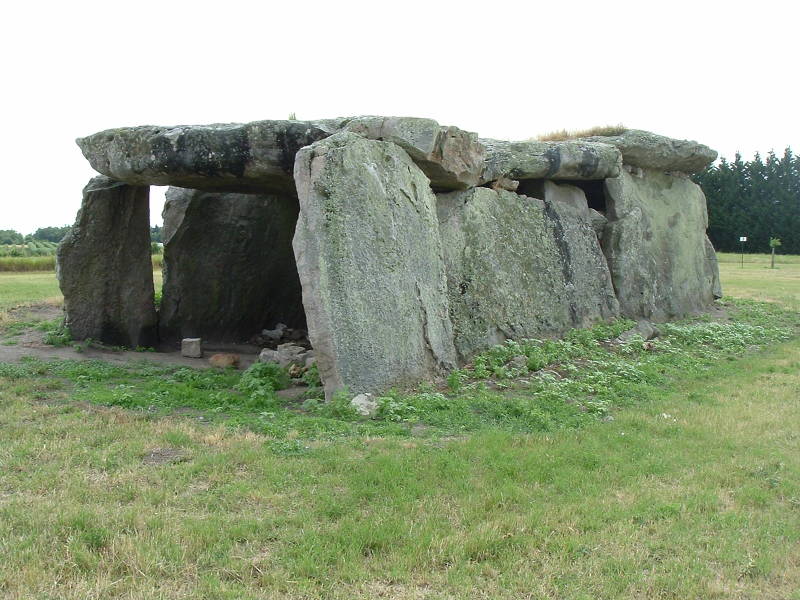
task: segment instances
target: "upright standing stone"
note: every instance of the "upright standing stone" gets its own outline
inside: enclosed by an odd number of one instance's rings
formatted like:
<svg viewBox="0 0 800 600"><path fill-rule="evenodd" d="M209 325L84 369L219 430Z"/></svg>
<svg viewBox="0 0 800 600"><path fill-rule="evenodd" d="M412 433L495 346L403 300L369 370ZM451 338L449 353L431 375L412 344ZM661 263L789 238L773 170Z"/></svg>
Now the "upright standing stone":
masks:
<svg viewBox="0 0 800 600"><path fill-rule="evenodd" d="M291 244L299 208L295 198L277 195L208 192L170 187L164 209L164 278L160 320L161 338L175 340L187 337L201 337L210 341L245 342L265 329L282 322L294 328L306 328L300 285Z"/></svg>
<svg viewBox="0 0 800 600"><path fill-rule="evenodd" d="M716 257L706 239L707 215L705 198L701 189L685 175L660 172L647 169L637 169L635 175L624 168L619 177L605 180L609 222L604 230L603 248L607 257L622 314L627 317L661 321L681 317L707 309L720 292Z"/></svg>
<svg viewBox="0 0 800 600"><path fill-rule="evenodd" d="M109 344L133 347L154 345L157 341L152 264L150 250L149 187L128 185L100 175L92 179L83 191L83 201L74 226L60 244L57 253L57 275L64 298L67 325L73 338L78 340L90 338Z"/></svg>
<svg viewBox="0 0 800 600"><path fill-rule="evenodd" d="M448 308L445 277L434 198L427 178L402 149L393 143L368 140L352 133L340 133L298 151L294 170L300 204L300 214L293 244L302 286L309 333L327 396L346 386L351 394L385 390L390 387L411 384L456 365Z"/></svg>
<svg viewBox="0 0 800 600"><path fill-rule="evenodd" d="M606 263L589 219L589 210L581 189L545 182L545 199L530 198L510 192L480 188L438 195L438 208L447 275L450 308L456 348L461 359L467 359L476 353L505 340L564 333L571 327L586 326L619 313ZM578 206L568 203L566 199L574 200Z"/></svg>

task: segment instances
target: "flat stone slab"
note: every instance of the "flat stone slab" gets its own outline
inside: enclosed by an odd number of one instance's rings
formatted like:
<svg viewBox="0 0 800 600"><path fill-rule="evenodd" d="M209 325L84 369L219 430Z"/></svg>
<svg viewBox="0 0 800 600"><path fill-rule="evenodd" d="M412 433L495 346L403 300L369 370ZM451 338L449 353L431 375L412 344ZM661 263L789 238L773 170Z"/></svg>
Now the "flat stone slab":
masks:
<svg viewBox="0 0 800 600"><path fill-rule="evenodd" d="M552 142L532 141L509 142L500 140L481 139L486 149L486 162L482 180L488 182L504 177L514 180L539 179L594 180L616 177L619 173L621 161L620 151L610 144L579 140L572 140Z"/></svg>
<svg viewBox="0 0 800 600"><path fill-rule="evenodd" d="M343 131L355 133L365 138L395 143L407 153L428 178L435 191L462 190L502 178L517 179L597 180L618 176L621 162L637 167L691 173L698 172L716 159L716 152L694 141L679 140L640 130L629 130L616 136L596 136L564 141L507 141L478 138L476 134L440 124L432 119L410 117L358 116L311 121L267 120L236 124L125 127L102 131L76 140L84 155L95 170L109 177L134 185L167 185L216 191L247 192L275 191L296 193L292 173L296 153L301 148Z"/></svg>
<svg viewBox="0 0 800 600"><path fill-rule="evenodd" d="M619 149L622 154L624 163L636 167L667 171L678 171L686 173L694 173L702 171L717 158L717 152L706 146L695 141L674 139L646 131L633 129L614 136L594 136L581 139L582 141L609 144Z"/></svg>
<svg viewBox="0 0 800 600"><path fill-rule="evenodd" d="M240 124L185 125L169 127L145 126L110 129L76 140L84 155L95 170L109 177L134 185L163 185L217 191L246 192L274 191L295 193L293 170L295 155L299 149L341 131L349 131L370 139L394 142L405 150L429 178L433 187L439 189L465 189L479 183L484 160L484 149L474 134L452 127L441 127L435 120L409 117L376 117L368 116L313 121L267 120Z"/></svg>
<svg viewBox="0 0 800 600"><path fill-rule="evenodd" d="M95 170L114 179L136 185L164 185L205 190L254 192L267 190L295 192L292 171L296 152L302 147L329 136L337 130L338 122L321 122L277 120L235 124L187 125L170 127L144 126L110 129L76 140L84 155Z"/></svg>

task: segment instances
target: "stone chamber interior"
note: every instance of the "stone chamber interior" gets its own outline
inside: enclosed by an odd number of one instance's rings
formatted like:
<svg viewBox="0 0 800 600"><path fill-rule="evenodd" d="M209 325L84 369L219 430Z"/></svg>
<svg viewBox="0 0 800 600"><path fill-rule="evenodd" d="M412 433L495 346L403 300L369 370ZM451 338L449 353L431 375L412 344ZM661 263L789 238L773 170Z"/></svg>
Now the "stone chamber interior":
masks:
<svg viewBox="0 0 800 600"><path fill-rule="evenodd" d="M589 208L598 211L605 216L607 208L607 203L605 191L605 181L601 179L599 180L554 180L554 183L561 185L571 185L580 188L584 192Z"/></svg>
<svg viewBox="0 0 800 600"><path fill-rule="evenodd" d="M554 179L549 181L558 185L568 185L576 187L580 189L584 192L589 208L598 211L605 216L607 209L607 204L604 179L590 180L576 180ZM544 184L546 179L529 179L520 181L517 193L523 195L541 199L545 199Z"/></svg>
<svg viewBox="0 0 800 600"><path fill-rule="evenodd" d="M158 316L159 349L173 350L182 338L198 337L221 348L250 346L274 348L288 342L309 347L306 318L302 300L302 291L292 246L292 240L299 213L297 198L286 195L203 191L184 188L169 188L163 212L163 279Z"/></svg>

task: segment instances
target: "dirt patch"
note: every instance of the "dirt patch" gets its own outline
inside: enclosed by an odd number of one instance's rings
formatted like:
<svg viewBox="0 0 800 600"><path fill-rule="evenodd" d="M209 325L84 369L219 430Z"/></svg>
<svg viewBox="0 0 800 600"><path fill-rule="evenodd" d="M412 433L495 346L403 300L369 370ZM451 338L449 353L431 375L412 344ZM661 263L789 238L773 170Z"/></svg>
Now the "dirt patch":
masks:
<svg viewBox="0 0 800 600"><path fill-rule="evenodd" d="M113 363L129 363L133 361L145 361L163 365L185 366L195 368L212 368L204 357L198 359L182 357L179 351L169 352L151 352L117 351L109 349L64 347L55 347L46 345L41 342L42 332L35 331L39 338L33 336L27 341L25 335L17 336L17 345L0 345L0 362L16 363L27 357L37 358L43 360L100 360ZM240 368L245 369L257 360L257 355L241 355Z"/></svg>
<svg viewBox="0 0 800 600"><path fill-rule="evenodd" d="M63 316L63 310L61 306L56 304L34 304L36 305L22 306L8 310L7 314L12 321L20 321L35 322L52 320Z"/></svg>
<svg viewBox="0 0 800 600"><path fill-rule="evenodd" d="M17 332L0 335L0 362L16 363L27 357L32 357L44 360L101 360L113 363L128 363L132 361L146 361L164 365L198 368L211 368L207 358L216 350L235 352L240 355L240 368L244 370L257 360L259 348L252 346L221 345L206 349L206 358L191 358L183 357L178 349L166 347L157 352L139 352L127 350L119 350L77 343L62 347L56 347L44 343L45 332L33 327L29 327ZM59 307L48 303L14 308L7 313L15 323L31 323L53 320L62 316L64 311Z"/></svg>

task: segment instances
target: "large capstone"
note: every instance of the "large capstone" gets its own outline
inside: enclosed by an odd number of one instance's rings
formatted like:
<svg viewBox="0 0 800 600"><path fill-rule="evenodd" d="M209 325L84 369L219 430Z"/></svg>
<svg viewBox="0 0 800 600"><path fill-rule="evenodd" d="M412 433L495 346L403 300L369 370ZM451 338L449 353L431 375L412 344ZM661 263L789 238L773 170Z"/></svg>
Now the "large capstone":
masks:
<svg viewBox="0 0 800 600"><path fill-rule="evenodd" d="M391 141L401 146L415 160L437 189L464 189L478 183L483 168L484 150L476 135L453 127L443 127L431 119L404 117L355 117L314 121L267 120L241 124L187 125L165 127L147 126L110 129L76 140L84 155L95 170L110 177L136 185L166 185L207 190L256 192L273 191L294 193L293 169L296 152L301 148L343 130L352 131L367 138Z"/></svg>
<svg viewBox="0 0 800 600"><path fill-rule="evenodd" d="M173 340L190 337L200 337L212 341L245 342L254 335L279 323L295 328L305 328L300 285L292 249L292 240L298 213L297 198L275 195L208 192L170 187L164 209L164 271L160 326L163 338Z"/></svg>
<svg viewBox="0 0 800 600"><path fill-rule="evenodd" d="M632 129L615 136L594 136L585 138L581 141L609 144L617 147L622 154L624 164L639 167L667 171L677 171L687 173L695 173L703 170L717 158L717 152L708 147L695 141L674 139L646 131Z"/></svg>
<svg viewBox="0 0 800 600"><path fill-rule="evenodd" d="M503 340L563 333L573 327L582 327L618 315L618 309L607 265L591 223L587 202L581 189L546 182L544 199L531 198L510 192L480 188L438 195L438 212L446 265L450 312L458 354L462 360Z"/></svg>
<svg viewBox="0 0 800 600"><path fill-rule="evenodd" d="M80 340L91 338L107 344L130 347L151 346L157 342L156 315L154 303L153 270L150 251L149 188L132 186L101 176L92 179L84 189L82 203L75 223L57 249L57 276L64 299L66 322L73 339Z"/></svg>
<svg viewBox="0 0 800 600"><path fill-rule="evenodd" d="M552 141L529 141L511 142L498 140L482 139L482 143L486 146L486 162L482 180L488 182L504 177L514 180L537 179L596 180L618 176L621 162L620 152L612 145L582 140Z"/></svg>
<svg viewBox="0 0 800 600"><path fill-rule="evenodd" d="M619 177L606 181L609 221L604 230L603 248L607 256L622 315L632 318L645 318L659 321L686 316L706 309L720 293L718 269L713 251L709 249L706 236L707 219L706 204L702 190L685 175L643 170L632 173L626 168Z"/></svg>
<svg viewBox="0 0 800 600"><path fill-rule="evenodd" d="M269 120L242 124L223 124L167 127L145 126L110 129L76 140L82 151L94 169L110 177L133 184L144 185L164 185L211 190L260 192L271 190L294 192L292 171L296 152L302 147L329 136L338 127L336 122Z"/></svg>
<svg viewBox="0 0 800 600"><path fill-rule="evenodd" d="M403 149L394 143L368 140L349 132L336 135L299 151L294 170L300 204L300 215L293 244L302 287L310 338L327 395L345 387L353 394L378 391L414 383L456 365L449 318L444 268L434 197L427 178Z"/></svg>

